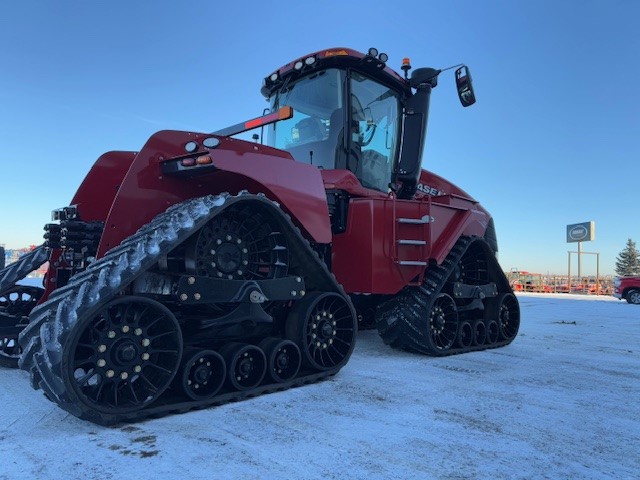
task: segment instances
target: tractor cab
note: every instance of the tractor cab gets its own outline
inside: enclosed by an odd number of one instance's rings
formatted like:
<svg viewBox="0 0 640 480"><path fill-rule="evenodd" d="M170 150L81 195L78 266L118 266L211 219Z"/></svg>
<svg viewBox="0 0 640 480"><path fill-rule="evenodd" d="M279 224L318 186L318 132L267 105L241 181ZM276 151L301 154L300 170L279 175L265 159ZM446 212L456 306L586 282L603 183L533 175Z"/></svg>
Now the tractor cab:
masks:
<svg viewBox="0 0 640 480"><path fill-rule="evenodd" d="M440 71L430 68L416 69L410 79L405 75L409 69L408 58L404 64L405 78L386 66L387 56L371 48L366 55L353 50L340 48L317 52L286 65L265 78L262 92L269 101L272 113L285 106L293 107L293 117L270 124L266 142L271 146L289 152L295 160L325 169L345 169L351 171L364 187L388 193L389 188L398 189L401 196L409 197L413 196L420 171L430 93ZM459 92L471 97L470 76L460 75Z"/></svg>
<svg viewBox="0 0 640 480"><path fill-rule="evenodd" d="M289 152L297 161L314 165L322 169L344 169L352 171L364 187L386 192L398 159L402 112L402 89L393 84L399 81L387 73L393 80L392 85L381 82L372 75L367 73L366 63L350 55L340 55L325 57L317 54L302 61L303 67L298 70L294 68L267 92L272 112L283 106L292 106L294 114L291 118L272 124L269 129L267 141L269 145ZM374 67L373 73L380 75L379 68Z"/></svg>

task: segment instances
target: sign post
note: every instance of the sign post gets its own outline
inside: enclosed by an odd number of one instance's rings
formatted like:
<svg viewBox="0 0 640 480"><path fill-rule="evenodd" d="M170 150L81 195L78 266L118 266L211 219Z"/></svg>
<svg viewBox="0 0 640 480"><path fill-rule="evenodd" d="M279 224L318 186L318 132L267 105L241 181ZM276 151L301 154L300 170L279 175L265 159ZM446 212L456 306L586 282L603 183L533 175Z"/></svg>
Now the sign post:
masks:
<svg viewBox="0 0 640 480"><path fill-rule="evenodd" d="M582 256L581 245L582 241L592 241L595 237L595 222L593 221L567 225L567 243L578 243L577 249L578 261L578 281L581 282L581 254ZM570 262L570 255L569 255L568 278L569 290L571 290Z"/></svg>

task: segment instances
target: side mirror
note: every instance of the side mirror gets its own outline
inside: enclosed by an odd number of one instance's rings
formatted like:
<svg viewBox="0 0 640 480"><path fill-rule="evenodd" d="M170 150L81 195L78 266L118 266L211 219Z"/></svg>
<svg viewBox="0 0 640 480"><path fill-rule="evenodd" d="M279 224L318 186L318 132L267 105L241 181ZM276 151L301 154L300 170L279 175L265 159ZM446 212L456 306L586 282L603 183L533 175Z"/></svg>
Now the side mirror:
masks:
<svg viewBox="0 0 640 480"><path fill-rule="evenodd" d="M471 76L467 66L462 66L455 71L455 74L457 90L460 101L463 107L467 107L474 104L476 101L475 95L473 89Z"/></svg>

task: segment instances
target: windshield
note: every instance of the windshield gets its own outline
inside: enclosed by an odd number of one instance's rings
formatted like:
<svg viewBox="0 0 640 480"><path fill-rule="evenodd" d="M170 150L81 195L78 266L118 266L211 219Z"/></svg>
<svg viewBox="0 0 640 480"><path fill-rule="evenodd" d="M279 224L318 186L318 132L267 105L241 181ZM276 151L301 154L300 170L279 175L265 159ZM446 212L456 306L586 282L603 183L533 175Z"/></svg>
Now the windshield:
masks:
<svg viewBox="0 0 640 480"><path fill-rule="evenodd" d="M277 122L269 129L268 144L277 148L289 151L297 161L313 164L321 168L334 169L338 143L338 133L342 130L343 120L343 100L344 70L329 69L304 78L289 86L286 86L271 99L271 110L276 111L279 107L287 105L293 108L294 116L290 119Z"/></svg>
<svg viewBox="0 0 640 480"><path fill-rule="evenodd" d="M348 169L354 173L363 186L386 192L397 159L400 103L396 92L357 72L351 70L349 87L350 95L349 109L345 109L345 70L328 69L301 79L290 85L285 84L281 90L270 99L272 112L285 105L293 107L294 115L291 119L279 121L269 128L268 145L290 152L295 160L327 169ZM347 137L345 140L345 121L348 121Z"/></svg>

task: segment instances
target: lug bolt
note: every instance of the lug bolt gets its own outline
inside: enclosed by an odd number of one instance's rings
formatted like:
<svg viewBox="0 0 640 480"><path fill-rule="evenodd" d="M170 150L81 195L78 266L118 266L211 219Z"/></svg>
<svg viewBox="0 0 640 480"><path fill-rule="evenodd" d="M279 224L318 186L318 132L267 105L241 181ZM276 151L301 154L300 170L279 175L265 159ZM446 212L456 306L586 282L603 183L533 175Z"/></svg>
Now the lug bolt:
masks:
<svg viewBox="0 0 640 480"><path fill-rule="evenodd" d="M143 353L142 356L142 360L146 361L149 360L150 357L149 353Z"/></svg>
<svg viewBox="0 0 640 480"><path fill-rule="evenodd" d="M227 241L231 241L232 239L231 235L227 235L226 238Z"/></svg>
<svg viewBox="0 0 640 480"><path fill-rule="evenodd" d="M184 293L180 295L180 300L182 301L186 301L188 299L188 295Z"/></svg>
<svg viewBox="0 0 640 480"><path fill-rule="evenodd" d="M140 365L136 365L134 368L134 372L139 373L140 373L142 369Z"/></svg>
<svg viewBox="0 0 640 480"><path fill-rule="evenodd" d="M134 330L134 334L137 336L140 336L142 334L142 330L141 328L137 328Z"/></svg>
<svg viewBox="0 0 640 480"><path fill-rule="evenodd" d="M222 272L217 272L217 276L220 277L224 276L223 275Z"/></svg>
<svg viewBox="0 0 640 480"><path fill-rule="evenodd" d="M296 282L300 283L302 281L301 277L296 277Z"/></svg>
<svg viewBox="0 0 640 480"><path fill-rule="evenodd" d="M116 373L112 370L108 370L106 373L106 375L108 378L112 378L115 374Z"/></svg>
<svg viewBox="0 0 640 480"><path fill-rule="evenodd" d="M305 290L301 290L300 292L300 296L304 296L306 294Z"/></svg>
<svg viewBox="0 0 640 480"><path fill-rule="evenodd" d="M150 341L150 340L146 338L142 340L142 345L145 347L149 346L151 342Z"/></svg>
<svg viewBox="0 0 640 480"><path fill-rule="evenodd" d="M216 250L212 249L211 248L210 253L211 255L215 255L216 254Z"/></svg>
<svg viewBox="0 0 640 480"><path fill-rule="evenodd" d="M193 285L194 284L196 280L195 281L195 277L189 277L188 279L188 283L189 285Z"/></svg>
<svg viewBox="0 0 640 480"><path fill-rule="evenodd" d="M298 293L294 290L295 291L291 291L291 295L294 296L298 295L296 294Z"/></svg>
<svg viewBox="0 0 640 480"><path fill-rule="evenodd" d="M243 265L247 265L248 263L248 261L247 260L243 260L242 263Z"/></svg>
<svg viewBox="0 0 640 480"><path fill-rule="evenodd" d="M214 262L210 262L212 263L210 264L212 268L214 268L218 265Z"/></svg>
<svg viewBox="0 0 640 480"><path fill-rule="evenodd" d="M108 337L108 338L112 339L115 338L116 334L116 332L114 331L109 331L107 335Z"/></svg>
<svg viewBox="0 0 640 480"><path fill-rule="evenodd" d="M98 348L98 352L103 353L105 352L107 348L106 345L102 344L104 345L99 345Z"/></svg>
<svg viewBox="0 0 640 480"><path fill-rule="evenodd" d="M242 240L241 239L237 239L237 241L236 241L239 246L242 242Z"/></svg>
<svg viewBox="0 0 640 480"><path fill-rule="evenodd" d="M126 325L125 324L122 328L122 332L124 333L128 333L130 329L130 327Z"/></svg>
<svg viewBox="0 0 640 480"><path fill-rule="evenodd" d="M97 362L97 366L100 367L104 367L106 365L106 361L103 359L99 359Z"/></svg>
<svg viewBox="0 0 640 480"><path fill-rule="evenodd" d="M217 242L216 240L217 245L221 245L222 244L222 240L221 239L217 239Z"/></svg>
<svg viewBox="0 0 640 480"><path fill-rule="evenodd" d="M196 300L200 300L201 298L201 294L199 293L195 293L194 295L194 299Z"/></svg>
<svg viewBox="0 0 640 480"><path fill-rule="evenodd" d="M247 248L243 248L242 251L242 253L246 253L244 254L248 253L248 252Z"/></svg>
<svg viewBox="0 0 640 480"><path fill-rule="evenodd" d="M122 372L120 376L122 380L126 380L128 377L128 373L126 372Z"/></svg>
<svg viewBox="0 0 640 480"><path fill-rule="evenodd" d="M237 273L237 274L241 276L243 274L242 270L238 270Z"/></svg>

